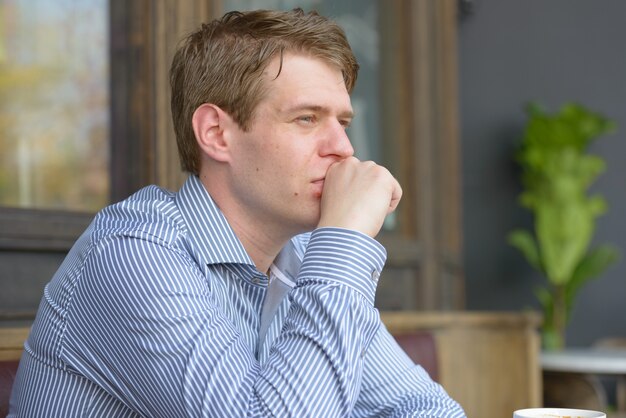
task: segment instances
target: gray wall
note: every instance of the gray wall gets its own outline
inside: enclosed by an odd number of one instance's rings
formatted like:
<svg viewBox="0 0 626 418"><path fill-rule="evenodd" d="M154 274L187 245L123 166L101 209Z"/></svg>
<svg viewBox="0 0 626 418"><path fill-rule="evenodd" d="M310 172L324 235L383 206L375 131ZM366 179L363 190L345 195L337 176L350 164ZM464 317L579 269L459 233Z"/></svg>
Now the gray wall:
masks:
<svg viewBox="0 0 626 418"><path fill-rule="evenodd" d="M510 156L520 138L525 120L523 105L530 100L537 100L553 111L566 101L576 101L615 120L618 125L617 133L597 140L590 150L606 159L608 168L591 189L603 194L610 206L608 213L598 219L595 243L613 243L622 250L623 258L600 278L587 286L579 296L568 332L568 345L585 346L604 336L626 336L626 153L626 0L474 0L474 13L460 20L459 26L461 142L463 147L464 239L468 310L516 310L538 306L531 289L542 280L516 251L505 243L506 234L515 227L531 227L530 214L518 206L516 200L520 187L517 168Z"/></svg>

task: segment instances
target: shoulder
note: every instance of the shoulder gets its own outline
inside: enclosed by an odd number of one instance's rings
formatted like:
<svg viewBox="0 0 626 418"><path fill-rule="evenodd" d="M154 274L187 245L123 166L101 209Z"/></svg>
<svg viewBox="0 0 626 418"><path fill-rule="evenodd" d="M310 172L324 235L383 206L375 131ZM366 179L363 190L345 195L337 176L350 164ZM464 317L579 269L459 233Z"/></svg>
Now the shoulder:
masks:
<svg viewBox="0 0 626 418"><path fill-rule="evenodd" d="M187 227L175 202L175 194L156 186L148 186L122 201L105 208L97 215L90 229L90 245L84 255L85 274L90 277L84 286L104 294L113 294L115 289L125 289L140 295L179 292L181 287L190 286L195 289L201 289L201 270L189 252Z"/></svg>
<svg viewBox="0 0 626 418"><path fill-rule="evenodd" d="M97 214L92 225L92 239L94 243L111 236L124 236L132 238L137 238L165 245L171 245L180 235L185 233L186 228L174 200L175 194L157 186L149 186L140 190L131 196L124 200L106 207Z"/></svg>

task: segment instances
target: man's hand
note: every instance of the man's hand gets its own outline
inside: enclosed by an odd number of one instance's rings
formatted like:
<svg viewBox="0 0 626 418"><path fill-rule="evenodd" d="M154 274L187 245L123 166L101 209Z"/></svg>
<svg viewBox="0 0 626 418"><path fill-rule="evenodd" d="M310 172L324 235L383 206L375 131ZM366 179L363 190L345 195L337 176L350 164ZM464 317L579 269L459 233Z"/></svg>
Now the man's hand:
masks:
<svg viewBox="0 0 626 418"><path fill-rule="evenodd" d="M372 237L376 237L382 226L386 215L395 210L401 198L402 190L398 182L387 169L370 161L362 162L353 156L332 165L328 170L325 178L323 191L321 199L321 214L318 227L338 227L360 231Z"/></svg>

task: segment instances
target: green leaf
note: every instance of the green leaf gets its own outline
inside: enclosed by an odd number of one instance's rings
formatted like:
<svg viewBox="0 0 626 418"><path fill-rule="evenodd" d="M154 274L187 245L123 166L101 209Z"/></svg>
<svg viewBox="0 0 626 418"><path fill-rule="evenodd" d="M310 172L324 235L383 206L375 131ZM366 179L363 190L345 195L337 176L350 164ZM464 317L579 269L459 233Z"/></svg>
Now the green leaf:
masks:
<svg viewBox="0 0 626 418"><path fill-rule="evenodd" d="M612 246L608 245L601 245L590 251L585 256L580 262L573 273L571 280L566 285L566 302L570 308L574 299L579 290L591 279L598 278L607 267L620 259L620 254L619 250Z"/></svg>
<svg viewBox="0 0 626 418"><path fill-rule="evenodd" d="M525 257L531 266L540 271L543 271L539 251L535 240L532 234L525 230L517 229L509 233L507 241L511 245L519 250Z"/></svg>
<svg viewBox="0 0 626 418"><path fill-rule="evenodd" d="M556 202L552 202L545 199L539 206L535 212L535 230L543 264L547 276L552 284L565 284L570 280L576 267L584 256L591 240L594 226L593 217L585 203L574 199Z"/></svg>

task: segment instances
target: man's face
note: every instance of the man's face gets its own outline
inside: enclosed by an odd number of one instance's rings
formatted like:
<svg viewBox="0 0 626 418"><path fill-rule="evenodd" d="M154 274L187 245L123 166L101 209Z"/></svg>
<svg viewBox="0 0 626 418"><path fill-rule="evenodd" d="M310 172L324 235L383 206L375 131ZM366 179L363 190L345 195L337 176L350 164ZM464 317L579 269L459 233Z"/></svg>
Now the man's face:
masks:
<svg viewBox="0 0 626 418"><path fill-rule="evenodd" d="M354 151L345 131L353 116L350 99L340 70L316 58L285 53L279 75L280 61L276 57L270 64L263 75L267 93L256 108L250 127L246 133L236 128L232 133L232 188L233 196L247 213L251 220L276 229L274 233L285 233L291 235L314 229L320 218L320 201L327 169L334 163L352 155Z"/></svg>

